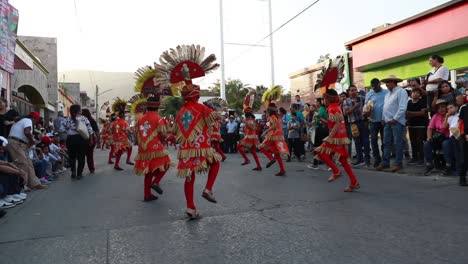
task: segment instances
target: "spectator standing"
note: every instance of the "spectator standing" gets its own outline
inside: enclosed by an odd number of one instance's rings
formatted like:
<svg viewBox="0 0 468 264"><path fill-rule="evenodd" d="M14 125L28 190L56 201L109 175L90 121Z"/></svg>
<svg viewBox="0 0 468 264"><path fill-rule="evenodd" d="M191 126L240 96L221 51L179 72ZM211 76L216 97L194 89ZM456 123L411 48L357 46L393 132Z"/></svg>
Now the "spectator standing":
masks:
<svg viewBox="0 0 468 264"><path fill-rule="evenodd" d="M433 67L431 71L427 74L426 79L423 84L424 84L427 93L428 99L428 109L432 109L431 112L433 111L432 104L434 101L434 95L438 89L439 83L444 80L448 80L450 73L447 67L443 65L444 60L441 56L437 55L432 55L429 59L429 64Z"/></svg>
<svg viewBox="0 0 468 264"><path fill-rule="evenodd" d="M66 141L67 137L67 132L64 127L63 125L65 121L65 119L63 111L59 111L58 113L58 117L54 120L54 128L56 133L58 133L61 141Z"/></svg>
<svg viewBox="0 0 468 264"><path fill-rule="evenodd" d="M370 150L369 133L365 118L363 114L363 110L365 99L359 96L358 95L357 87L355 85L351 85L349 89L349 98L344 101L343 105L344 115L348 117L348 121L351 126L351 133L355 144L356 152L356 162L352 165L359 166L370 165Z"/></svg>
<svg viewBox="0 0 468 264"><path fill-rule="evenodd" d="M87 118L90 124L93 131L93 135L90 135L91 140L89 140L89 144L86 155L87 159L87 165L90 172L90 173L94 173L95 171L94 156L94 150L97 144L99 147L100 141L100 135L99 128L97 123L92 116L90 111L87 109L83 109L82 112L83 116Z"/></svg>
<svg viewBox="0 0 468 264"><path fill-rule="evenodd" d="M300 125L299 136L301 138L304 132L303 128L305 127L305 118L302 111L301 112L301 108L300 104L296 103L294 103L291 107L291 116L292 114L292 113L296 113L296 118ZM300 154L300 155L301 160L304 156L305 158L305 143L306 142L302 141L297 144L298 150Z"/></svg>
<svg viewBox="0 0 468 264"><path fill-rule="evenodd" d="M390 167L390 158L393 145L394 143L396 157L395 164L391 169L392 172L397 172L401 170L403 166L402 162L403 160L403 142L404 144L403 135L404 129L406 125L406 115L408 99L408 95L406 91L397 84L403 80L391 74L388 78L382 80L386 85L388 89L388 92L385 97L383 110L384 136L384 150L383 161L376 169L380 171Z"/></svg>
<svg viewBox="0 0 468 264"><path fill-rule="evenodd" d="M369 110L366 114L370 120L370 134L372 150L374 161L374 168L378 167L382 161L378 139L380 135L382 149L383 148L384 130L384 126L382 123L383 118L382 117L384 102L385 97L389 90L382 89L380 80L374 77L371 81L372 90L367 93L365 103L367 105L372 105Z"/></svg>
<svg viewBox="0 0 468 264"><path fill-rule="evenodd" d="M221 149L222 149L224 153L229 153L227 152L228 146L228 142L227 129L226 125L227 125L226 119L226 115L224 114L223 114L220 120L220 130L221 138L223 139L221 143Z"/></svg>
<svg viewBox="0 0 468 264"><path fill-rule="evenodd" d="M439 83L438 88L434 93L434 98L432 104L432 110L436 110L436 103L440 98L440 100L444 100L447 104L452 103L456 103L456 97L462 94L458 91L453 89L450 82L445 80L444 80Z"/></svg>
<svg viewBox="0 0 468 264"><path fill-rule="evenodd" d="M443 150L444 159L450 166L450 161L452 160L452 156L450 148L450 143L449 138L450 134L449 130L444 123L447 113L447 104L444 100L440 100L436 103L437 111L432 117L427 130L427 140L424 145L424 155L426 163L426 169L424 175L429 175L434 168L434 162L433 157L434 151L439 150Z"/></svg>
<svg viewBox="0 0 468 264"><path fill-rule="evenodd" d="M304 102L301 101L301 99L300 95L296 95L295 98L295 102L292 104L297 104L301 110L301 112L304 106Z"/></svg>
<svg viewBox="0 0 468 264"><path fill-rule="evenodd" d="M460 125L461 138L460 139L461 149L461 153L455 153L459 155L464 158L463 159L462 168L459 177L459 185L462 186L468 186L468 184L466 178L466 174L468 162L468 108L466 103L465 105L461 107L459 117L460 121L459 125Z"/></svg>
<svg viewBox="0 0 468 264"><path fill-rule="evenodd" d="M283 135L286 141L287 141L288 135L288 128L289 116L286 111L285 108L281 107L280 106L279 112L279 116L280 116L282 121L282 125Z"/></svg>
<svg viewBox="0 0 468 264"><path fill-rule="evenodd" d="M323 103L323 99L322 98L318 98L316 104L318 109L315 115L315 130L314 147L317 148L321 146L323 142L323 139L327 137L329 132L327 123L328 117L326 107ZM318 159L314 157L312 168L314 169L318 169L319 160Z"/></svg>
<svg viewBox="0 0 468 264"><path fill-rule="evenodd" d="M90 136L94 133L88 119L82 115L81 106L79 105L72 105L70 108L70 117L66 118L63 124L64 127L67 132L67 145L70 168L71 168L71 179L81 179L83 171L85 164L85 158L89 142L80 135L77 130L79 122L83 122L86 126ZM76 166L78 161L78 167ZM89 138L91 141L92 137Z"/></svg>
<svg viewBox="0 0 468 264"><path fill-rule="evenodd" d="M291 113L291 119L288 123L287 127L288 131L288 140L287 140L290 153L289 158L288 156L287 162L290 162L292 154L294 154L298 159L298 161L301 161L300 154L299 149L300 151L299 144L301 144L300 134L301 126L298 120L297 119L296 113Z"/></svg>
<svg viewBox="0 0 468 264"><path fill-rule="evenodd" d="M449 129L449 136L451 160L446 161L446 170L444 171L444 175L447 176L451 175L454 169L455 169L457 176L461 174L462 166L463 155L461 153L461 147L459 143L460 133L459 125L459 121L458 106L454 103L450 103L447 107L447 113L444 122L444 126Z"/></svg>
<svg viewBox="0 0 468 264"><path fill-rule="evenodd" d="M231 115L227 124L226 123L227 133L227 152L230 153L235 153L236 151L236 142L238 127L238 123L234 121L234 116Z"/></svg>
<svg viewBox="0 0 468 264"><path fill-rule="evenodd" d="M7 151L10 158L17 167L26 173L27 177L27 186L32 189L43 189L48 187L40 183L39 179L36 175L32 161L28 155L30 148L34 146L35 142L33 136L33 125L38 123L41 118L38 112L32 112L27 116L23 117L16 121L14 125L11 128L9 135L9 143L7 146Z"/></svg>
<svg viewBox="0 0 468 264"><path fill-rule="evenodd" d="M428 112L426 99L422 97L423 91L421 88L416 87L412 89L411 96L411 100L408 101L407 110L406 116L410 139L412 152L412 159L407 163L411 165L413 164L424 165L424 143L423 143L426 139L427 134L428 118Z"/></svg>

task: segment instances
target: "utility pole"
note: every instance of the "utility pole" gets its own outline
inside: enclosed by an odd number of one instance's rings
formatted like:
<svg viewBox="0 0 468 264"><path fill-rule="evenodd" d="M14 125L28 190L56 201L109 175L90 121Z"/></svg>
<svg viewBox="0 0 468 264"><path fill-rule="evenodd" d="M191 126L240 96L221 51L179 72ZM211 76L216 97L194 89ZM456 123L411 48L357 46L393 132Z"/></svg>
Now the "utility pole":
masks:
<svg viewBox="0 0 468 264"><path fill-rule="evenodd" d="M98 100L99 96L103 94L113 90L114 89L109 89L104 91L100 93L99 94L99 89L98 85L96 85L95 94L95 98L96 114L96 121L98 121L99 117L99 110L100 112L99 107Z"/></svg>
<svg viewBox="0 0 468 264"><path fill-rule="evenodd" d="M224 42L224 27L223 6L223 0L219 0L219 5L220 11L219 9L220 15L220 29L221 59L221 80L220 95L223 100L226 100L225 81L225 64L224 47L225 43Z"/></svg>
<svg viewBox="0 0 468 264"><path fill-rule="evenodd" d="M275 84L275 76L274 57L273 36L273 32L272 15L272 7L271 0L268 0L269 12L269 22L270 40L270 48L271 66L271 85L274 86Z"/></svg>

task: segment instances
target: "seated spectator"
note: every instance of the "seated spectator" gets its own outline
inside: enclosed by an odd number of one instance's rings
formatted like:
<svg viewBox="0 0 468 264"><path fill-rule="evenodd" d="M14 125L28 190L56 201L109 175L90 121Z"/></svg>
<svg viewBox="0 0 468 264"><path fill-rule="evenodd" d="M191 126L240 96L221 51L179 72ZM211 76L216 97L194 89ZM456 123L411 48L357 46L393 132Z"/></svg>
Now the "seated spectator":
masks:
<svg viewBox="0 0 468 264"><path fill-rule="evenodd" d="M59 160L56 165L56 166L53 171L56 172L63 172L67 170L64 168L64 164L67 157L66 148L65 150L61 147L60 140L60 134L56 133L52 135L53 142L49 145L50 152L54 155L59 158Z"/></svg>
<svg viewBox="0 0 468 264"><path fill-rule="evenodd" d="M21 192L25 182L23 176L23 172L11 163L6 160L8 156L5 151L5 148L8 142L5 138L0 136L0 216L4 215L1 210L13 207L17 204L23 203L23 201L27 199L27 195Z"/></svg>
<svg viewBox="0 0 468 264"><path fill-rule="evenodd" d="M48 162L45 158L41 148L39 147L33 151L33 163L35 172L41 183L42 184L46 185L50 184L49 180L46 178L47 174Z"/></svg>
<svg viewBox="0 0 468 264"><path fill-rule="evenodd" d="M436 103L437 108L437 112L432 118L429 124L427 131L427 140L424 144L424 153L426 164L426 169L424 175L429 175L432 171L434 169L433 156L435 150L443 150L444 160L447 162L446 167L451 166L450 162L452 158L451 151L450 141L448 140L450 135L449 129L444 126L444 122L447 114L447 103L443 100L438 100Z"/></svg>
<svg viewBox="0 0 468 264"><path fill-rule="evenodd" d="M407 112L407 123L409 131L412 153L412 160L407 164L420 164L424 165L424 146L423 142L426 140L428 121L428 117L427 104L426 100L422 96L423 93L421 88L416 87L412 89L411 96L411 100L408 101Z"/></svg>
<svg viewBox="0 0 468 264"><path fill-rule="evenodd" d="M461 93L463 95L464 95L466 90L468 86L468 79L464 77L459 77L456 81L456 87L455 89Z"/></svg>
<svg viewBox="0 0 468 264"><path fill-rule="evenodd" d="M453 89L449 81L441 81L438 87L438 89L434 94L434 98L432 104L432 109L435 110L436 108L436 103L440 98L440 100L444 100L447 104L452 103L456 103L456 97L462 94L458 91Z"/></svg>

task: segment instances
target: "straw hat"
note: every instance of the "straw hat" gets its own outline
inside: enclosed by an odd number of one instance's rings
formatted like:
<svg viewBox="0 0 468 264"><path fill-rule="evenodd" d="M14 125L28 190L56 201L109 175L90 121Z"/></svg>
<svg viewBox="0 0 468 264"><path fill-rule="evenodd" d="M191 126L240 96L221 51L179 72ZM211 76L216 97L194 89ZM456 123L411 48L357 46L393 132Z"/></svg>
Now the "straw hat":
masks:
<svg viewBox="0 0 468 264"><path fill-rule="evenodd" d="M381 80L381 82L385 82L383 83L390 82L394 82L398 83L403 81L403 80L399 78L394 75L392 75L388 76L388 77Z"/></svg>
<svg viewBox="0 0 468 264"><path fill-rule="evenodd" d="M436 105L445 104L447 104L447 101L442 99L438 99L436 102Z"/></svg>

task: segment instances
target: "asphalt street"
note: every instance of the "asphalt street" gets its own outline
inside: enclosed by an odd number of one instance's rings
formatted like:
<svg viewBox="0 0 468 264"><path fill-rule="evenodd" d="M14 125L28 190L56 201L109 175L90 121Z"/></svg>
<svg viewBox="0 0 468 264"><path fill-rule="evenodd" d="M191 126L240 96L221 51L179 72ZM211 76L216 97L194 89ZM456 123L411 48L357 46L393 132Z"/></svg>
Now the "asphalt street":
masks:
<svg viewBox="0 0 468 264"><path fill-rule="evenodd" d="M189 221L184 219L185 202L183 190L183 180L175 176L175 169L171 170L162 181L163 194L158 201L143 203L143 178L134 175L130 166L123 166L126 170L118 173L105 163L106 150L97 152L97 169L94 175L87 175L80 181L71 181L68 172L46 190L32 192L25 203L9 210L7 215L0 220L0 264L37 264L44 263L89 264L210 263L442 263L468 263L468 188L458 187L456 178L444 178L434 181L434 177L424 177L405 174L394 174L363 170L355 170L363 188L354 194L342 192L349 182L345 176L333 183L327 183L328 170L309 170L304 162L286 163L287 173L286 177L275 177L277 165L259 172L252 171L253 164L241 167L240 154L228 154L214 188L217 204L210 204L200 196L207 176L198 177L196 184L196 203L203 216L201 220ZM175 157L176 152L171 149L171 155ZM262 156L262 164L267 162Z"/></svg>

